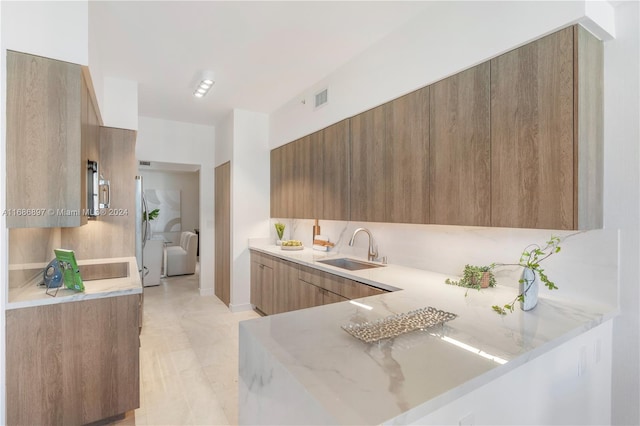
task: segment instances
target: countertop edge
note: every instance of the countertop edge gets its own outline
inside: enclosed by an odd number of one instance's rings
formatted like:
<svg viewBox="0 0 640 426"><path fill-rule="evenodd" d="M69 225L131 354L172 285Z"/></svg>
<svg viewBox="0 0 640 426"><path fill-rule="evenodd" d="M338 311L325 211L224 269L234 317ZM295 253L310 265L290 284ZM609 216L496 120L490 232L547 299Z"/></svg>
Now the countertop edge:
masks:
<svg viewBox="0 0 640 426"><path fill-rule="evenodd" d="M56 297L46 295L46 290L44 287L38 288L38 297L24 300L8 301L5 305L5 310L10 310L80 301L114 297L138 294L142 294L143 290L142 283L139 276L136 258L132 256L128 257L108 258L77 261L79 265L112 263L115 262L129 262L129 271L135 271L128 277L86 281L85 287L89 288L83 292L75 292L71 294L60 295ZM70 291L72 290L61 289L61 291Z"/></svg>

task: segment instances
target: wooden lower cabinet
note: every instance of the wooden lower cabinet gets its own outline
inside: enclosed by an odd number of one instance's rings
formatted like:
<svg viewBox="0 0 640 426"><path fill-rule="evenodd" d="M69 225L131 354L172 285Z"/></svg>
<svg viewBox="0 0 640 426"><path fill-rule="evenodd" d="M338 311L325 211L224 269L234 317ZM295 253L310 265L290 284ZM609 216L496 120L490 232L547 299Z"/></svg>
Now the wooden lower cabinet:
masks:
<svg viewBox="0 0 640 426"><path fill-rule="evenodd" d="M261 253L252 250L251 255L251 303L261 312L267 314L274 314L307 308L385 293L386 291L363 283Z"/></svg>
<svg viewBox="0 0 640 426"><path fill-rule="evenodd" d="M269 315L274 313L273 284L273 261L271 257L255 252L251 252L251 275L250 302L260 311L265 314Z"/></svg>
<svg viewBox="0 0 640 426"><path fill-rule="evenodd" d="M337 294L331 292L325 289L319 289L322 294L322 304L324 305L334 303L335 303L350 300L346 298Z"/></svg>
<svg viewBox="0 0 640 426"><path fill-rule="evenodd" d="M298 280L299 295L295 309L302 309L350 300L342 296L302 280Z"/></svg>
<svg viewBox="0 0 640 426"><path fill-rule="evenodd" d="M274 272L273 281L274 313L281 313L299 309L298 304L300 290L298 283L298 273L297 264L277 258L273 258L273 262Z"/></svg>
<svg viewBox="0 0 640 426"><path fill-rule="evenodd" d="M139 407L139 324L140 294L6 310L6 344L7 424L44 425L58 424L77 425L93 422L121 414Z"/></svg>
<svg viewBox="0 0 640 426"><path fill-rule="evenodd" d="M302 309L314 307L323 305L323 295L320 288L314 285L301 280L299 280L298 285L300 289L296 309Z"/></svg>
<svg viewBox="0 0 640 426"><path fill-rule="evenodd" d="M348 300L376 295L384 293L385 291L375 287L339 276L315 269L303 266L300 266L300 280L304 281L325 289L335 294L339 295Z"/></svg>

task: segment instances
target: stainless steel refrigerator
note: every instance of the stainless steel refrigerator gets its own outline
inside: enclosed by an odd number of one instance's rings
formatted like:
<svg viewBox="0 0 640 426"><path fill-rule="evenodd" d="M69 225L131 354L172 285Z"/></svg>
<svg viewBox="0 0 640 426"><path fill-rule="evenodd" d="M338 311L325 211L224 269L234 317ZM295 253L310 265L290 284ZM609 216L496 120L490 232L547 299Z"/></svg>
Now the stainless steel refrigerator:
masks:
<svg viewBox="0 0 640 426"><path fill-rule="evenodd" d="M147 216L148 210L146 201L144 197L142 176L136 176L135 179L136 196L135 194L136 208L136 257L140 275L143 286L145 285L145 277L148 273L148 269L144 265L144 248L150 236L150 225Z"/></svg>

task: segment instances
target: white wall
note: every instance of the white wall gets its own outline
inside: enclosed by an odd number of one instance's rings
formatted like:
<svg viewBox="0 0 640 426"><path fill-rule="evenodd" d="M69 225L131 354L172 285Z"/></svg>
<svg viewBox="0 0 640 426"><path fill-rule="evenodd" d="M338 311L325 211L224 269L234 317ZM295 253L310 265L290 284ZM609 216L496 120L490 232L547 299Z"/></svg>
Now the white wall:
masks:
<svg viewBox="0 0 640 426"><path fill-rule="evenodd" d="M3 14L2 29L4 48L83 65L88 65L88 1L2 1Z"/></svg>
<svg viewBox="0 0 640 426"><path fill-rule="evenodd" d="M640 39L639 2L622 2L616 9L616 39L605 44L605 74L604 78L605 96L605 141L604 224L605 228L620 228L620 300L621 316L614 321L613 386L613 424L640 424L640 342L639 338L640 272L640 176L638 170L640 163L639 128L640 106L639 66Z"/></svg>
<svg viewBox="0 0 640 426"><path fill-rule="evenodd" d="M102 78L102 103L100 107L101 116L105 127L110 127L134 130L138 130L138 83L135 81L120 79L109 77ZM92 75L94 86L100 85L100 81Z"/></svg>
<svg viewBox="0 0 640 426"><path fill-rule="evenodd" d="M224 119L216 125L215 163L216 167L226 162L231 161L233 153L234 123L234 111L230 111Z"/></svg>
<svg viewBox="0 0 640 426"><path fill-rule="evenodd" d="M248 247L249 238L267 237L269 233L270 197L270 159L268 143L268 115L234 108L233 115L233 142L231 164L231 194L232 240L231 297L230 310L235 311L251 309L249 298L250 292L250 259Z"/></svg>
<svg viewBox="0 0 640 426"><path fill-rule="evenodd" d="M139 117L139 127L136 146L136 156L138 160L200 165L200 227L200 295L214 295L214 268L213 264L214 248L214 159L215 127L144 117Z"/></svg>
<svg viewBox="0 0 640 426"><path fill-rule="evenodd" d="M589 19L585 15L585 3L580 1L551 2L477 1L468 2L454 1L450 2L431 2L426 11L368 49L322 80L314 84L270 116L270 146L274 148L407 93L461 71L567 25L582 20L589 22L599 17L594 11ZM312 95L324 87L328 88L329 103L314 112ZM300 102L305 97L306 105Z"/></svg>
<svg viewBox="0 0 640 426"><path fill-rule="evenodd" d="M593 241L592 253L584 253L587 258L598 261L611 256L611 233L620 233L619 252L619 287L621 315L614 323L612 419L616 424L640 424L638 404L640 400L639 343L639 285L640 235L639 213L640 185L638 177L638 95L638 2L619 2L615 12L616 28L611 25L611 4L603 3L598 10L583 2L433 2L428 10L299 95L270 116L270 148L276 147L467 68L565 26L584 21L592 30L594 22L586 16L587 10L593 19L602 19L600 35L616 33L617 39L605 42L605 194L604 198L606 243L602 246ZM465 241L464 232L453 226L450 231L407 226L394 227L373 225L381 238L381 253L386 250L404 261L425 262L418 257L448 249L434 244L444 241L456 241L456 245ZM329 104L314 112L310 96L323 86L329 88ZM583 283L594 296L601 290L595 278ZM476 252L476 258L482 259L485 247L469 244L467 250ZM486 234L498 244L503 241L500 229ZM301 221L300 237L306 236L309 223ZM343 223L335 226L338 239L342 229L348 232ZM397 235L393 235L392 229L402 229ZM429 247L415 250L420 243ZM608 298L618 293L604 292ZM306 105L299 103L302 98L308 99ZM514 247L513 240L504 240Z"/></svg>
<svg viewBox="0 0 640 426"><path fill-rule="evenodd" d="M200 191L199 190L199 171L190 172L163 170L145 170L142 166L138 172L143 178L144 189L171 190L179 190L181 195L181 227L182 231L192 231L198 228L200 223L199 216L200 211L199 206ZM160 233L165 239L174 243L174 245L179 243L180 232L164 232Z"/></svg>

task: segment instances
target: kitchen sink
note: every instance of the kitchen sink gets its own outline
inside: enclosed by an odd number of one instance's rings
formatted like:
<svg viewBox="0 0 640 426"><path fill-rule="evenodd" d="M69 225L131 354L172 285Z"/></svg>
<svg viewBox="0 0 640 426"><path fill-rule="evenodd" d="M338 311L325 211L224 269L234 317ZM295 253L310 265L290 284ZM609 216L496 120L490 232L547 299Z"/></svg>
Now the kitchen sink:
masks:
<svg viewBox="0 0 640 426"><path fill-rule="evenodd" d="M386 265L377 264L345 258L337 258L335 259L319 260L318 262L344 269L352 271L357 270L376 268L383 267Z"/></svg>

